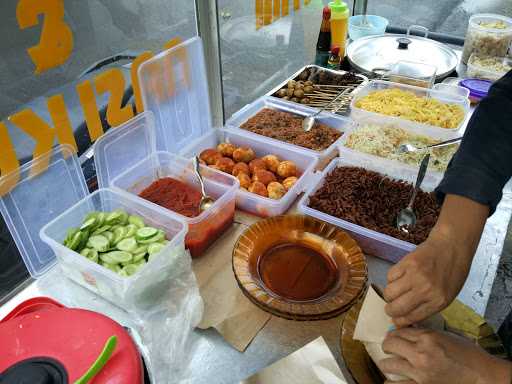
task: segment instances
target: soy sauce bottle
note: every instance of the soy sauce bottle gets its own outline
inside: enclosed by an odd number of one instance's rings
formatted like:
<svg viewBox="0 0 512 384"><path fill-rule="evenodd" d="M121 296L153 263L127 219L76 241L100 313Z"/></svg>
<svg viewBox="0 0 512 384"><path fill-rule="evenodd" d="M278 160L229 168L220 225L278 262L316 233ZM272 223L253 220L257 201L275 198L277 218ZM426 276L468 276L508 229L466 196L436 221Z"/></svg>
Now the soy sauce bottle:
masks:
<svg viewBox="0 0 512 384"><path fill-rule="evenodd" d="M316 49L316 53L315 64L321 66L326 67L329 57L329 53L331 46L331 23L330 25L331 11L327 5L323 10L323 14L322 21L317 43Z"/></svg>

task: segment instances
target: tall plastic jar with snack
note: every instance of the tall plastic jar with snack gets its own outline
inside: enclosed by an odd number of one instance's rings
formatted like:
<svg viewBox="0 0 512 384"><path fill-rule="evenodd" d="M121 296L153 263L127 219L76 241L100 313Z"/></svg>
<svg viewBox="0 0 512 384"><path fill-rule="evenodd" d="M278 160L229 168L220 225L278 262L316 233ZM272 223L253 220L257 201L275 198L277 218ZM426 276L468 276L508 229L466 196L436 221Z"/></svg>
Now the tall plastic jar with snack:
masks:
<svg viewBox="0 0 512 384"><path fill-rule="evenodd" d="M346 42L348 31L349 8L347 4L340 0L335 0L329 3L329 7L331 10L331 48L336 46L340 48L339 56L343 60L345 54Z"/></svg>
<svg viewBox="0 0 512 384"><path fill-rule="evenodd" d="M482 57L505 57L512 42L512 19L504 16L492 14L477 14L470 17L462 58L463 63L467 64L470 56L474 53Z"/></svg>

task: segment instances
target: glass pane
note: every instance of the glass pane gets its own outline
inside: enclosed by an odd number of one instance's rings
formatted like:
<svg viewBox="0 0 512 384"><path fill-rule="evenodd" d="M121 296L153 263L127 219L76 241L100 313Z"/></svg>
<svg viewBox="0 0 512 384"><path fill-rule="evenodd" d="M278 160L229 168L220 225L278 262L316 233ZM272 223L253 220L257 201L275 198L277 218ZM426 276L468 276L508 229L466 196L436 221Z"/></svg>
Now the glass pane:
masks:
<svg viewBox="0 0 512 384"><path fill-rule="evenodd" d="M252 1L218 0L219 14L225 111L227 118L242 107L268 92L303 66L314 62L316 45L322 17L322 9L329 0L261 0ZM353 1L347 1L351 10Z"/></svg>
<svg viewBox="0 0 512 384"><path fill-rule="evenodd" d="M129 64L144 51L157 53L163 50L165 44L177 36L183 41L197 34L194 1L185 0L5 0L0 2L0 32L4 38L0 42L1 59L0 66L0 176L6 172L6 147L21 164L31 159L39 143L45 153L58 141L75 142L80 155L84 153L95 139L108 129L132 117L137 111L132 84L133 76ZM4 222L0 219L0 299L28 276ZM51 138L42 145L41 132Z"/></svg>
<svg viewBox="0 0 512 384"><path fill-rule="evenodd" d="M388 18L392 26L408 27L411 25L421 25L428 28L430 31L448 34L461 37L465 37L469 19L473 14L480 13L495 13L507 16L512 17L512 3L508 0L447 0L431 2L420 0L368 0L368 13L382 16Z"/></svg>

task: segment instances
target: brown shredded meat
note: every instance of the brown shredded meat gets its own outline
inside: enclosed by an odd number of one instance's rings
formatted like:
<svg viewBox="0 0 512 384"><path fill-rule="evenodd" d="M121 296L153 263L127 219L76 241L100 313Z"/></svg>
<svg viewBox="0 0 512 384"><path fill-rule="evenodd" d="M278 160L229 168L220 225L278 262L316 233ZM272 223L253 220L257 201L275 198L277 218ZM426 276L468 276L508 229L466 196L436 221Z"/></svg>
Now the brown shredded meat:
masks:
<svg viewBox="0 0 512 384"><path fill-rule="evenodd" d="M265 108L241 125L241 128L267 137L294 144L302 147L318 151L321 151L326 149L342 136L343 133L324 124L316 123L312 129L308 132L304 132L302 125L303 117L295 115L291 113Z"/></svg>
<svg viewBox="0 0 512 384"><path fill-rule="evenodd" d="M409 234L404 233L395 227L396 219L399 211L407 206L412 192L412 185L406 182L392 180L375 172L356 167L338 167L328 174L323 185L310 199L309 207L330 215L399 239L415 244L419 244L426 240L440 213L440 207L433 193L419 192L413 208L418 220L415 226L409 230Z"/></svg>

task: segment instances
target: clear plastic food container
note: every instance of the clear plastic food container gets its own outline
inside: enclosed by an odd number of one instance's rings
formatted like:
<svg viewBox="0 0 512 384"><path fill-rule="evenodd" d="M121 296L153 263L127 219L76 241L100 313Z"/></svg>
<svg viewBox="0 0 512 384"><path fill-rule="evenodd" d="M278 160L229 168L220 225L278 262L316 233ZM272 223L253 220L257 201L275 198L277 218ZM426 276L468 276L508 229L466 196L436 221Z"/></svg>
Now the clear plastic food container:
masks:
<svg viewBox="0 0 512 384"><path fill-rule="evenodd" d="M505 57L482 57L474 53L473 53L469 59L467 66L467 77L472 78L486 79L487 80L495 81L499 79L512 69L512 59Z"/></svg>
<svg viewBox="0 0 512 384"><path fill-rule="evenodd" d="M418 169L419 165L414 165L402 162L396 159L391 159L364 152L348 147L347 144L351 134L355 133L366 125L372 125L380 127L389 126L395 128L400 128L413 135L421 135L440 142L453 138L453 133L446 130L438 130L426 133L423 127L415 125L398 127L397 125L391 124L382 124L382 117L368 116L358 121L354 129L344 136L340 144L339 153L340 151L340 157L344 157L346 153L359 154L364 154L365 156L374 157L378 161L391 162L391 164L399 164L414 171ZM431 159L428 171L430 173L444 174L445 173L434 169L433 166L433 157Z"/></svg>
<svg viewBox="0 0 512 384"><path fill-rule="evenodd" d="M165 215L143 201L110 189L100 189L95 192L61 214L42 228L40 234L42 240L51 247L56 256L65 275L77 283L83 286L116 304L128 308L133 304L148 306L158 298L167 293L172 276L173 268L185 254L184 239L187 228L186 224L176 216ZM151 257L146 265L142 267L133 275L124 277L90 260L62 244L70 228L79 227L88 213L95 211L104 211L109 212L121 208L130 214L141 216L147 225L164 231L169 242L158 254Z"/></svg>
<svg viewBox="0 0 512 384"><path fill-rule="evenodd" d="M377 80L371 82L359 91L352 100L350 117L357 122L364 121L371 117L379 120L381 124L393 124L402 127L421 127L422 133L431 136L437 133L443 134L447 132L451 133L449 139L459 134L467 119L470 108L470 102L468 98L451 93L444 92L434 89L428 89L409 85L394 83L386 81ZM443 128L435 125L425 124L402 118L369 111L356 107L358 100L373 92L381 90L387 90L390 89L397 89L412 92L421 97L432 98L444 103L455 104L461 107L464 112L464 117L456 128Z"/></svg>
<svg viewBox="0 0 512 384"><path fill-rule="evenodd" d="M493 14L476 14L470 18L463 51L462 56L462 62L466 64L474 52L480 56L502 57L506 56L512 41L512 19L501 15Z"/></svg>
<svg viewBox="0 0 512 384"><path fill-rule="evenodd" d="M199 257L205 252L207 248L229 228L234 221L235 207L235 199L239 184L237 179L231 176L201 165L200 170L204 180L206 193L215 200L214 204L208 209L196 217L190 218L175 212L171 216L177 215L188 224L188 232L185 238L185 247L190 250L192 257ZM192 161L167 152L156 152L121 173L111 181L111 186L133 194L137 196L154 182L161 178L168 177L181 181L195 189L200 191L200 185L194 172ZM164 216L172 211L147 201Z"/></svg>
<svg viewBox="0 0 512 384"><path fill-rule="evenodd" d="M212 131L193 142L182 151L182 155L186 157L192 157L198 155L204 150L210 148L215 148L219 143L228 142L236 146L246 146L252 148L258 158L270 154L278 156L282 160L294 161L301 174L298 180L292 188L279 200L268 198L242 190L238 190L236 200L238 209L263 217L268 217L280 215L286 212L300 194L308 187L308 183L315 169L318 160L314 155L302 152L296 149L257 135L250 135L242 131L241 132L223 129L218 129Z"/></svg>
<svg viewBox="0 0 512 384"><path fill-rule="evenodd" d="M15 188L0 199L0 210L31 276L38 279L58 263L66 276L83 286L122 307L129 308L133 305L149 305L164 293L173 280L173 266L188 259L184 249L184 238L187 228L187 224L175 215L162 215L148 203L109 189L101 189L90 195L77 157L70 146L57 146L54 150L22 166L19 182ZM169 243L143 267L130 277L122 277L62 245L70 228L80 226L87 214L95 210L112 210L122 208L130 213L141 216L149 224L166 232ZM36 168L43 168L46 163L49 169L37 175L32 172ZM8 174L5 178L16 177Z"/></svg>
<svg viewBox="0 0 512 384"><path fill-rule="evenodd" d="M361 167L368 170L374 171L387 176L393 179L406 181L410 183L414 183L417 176L417 171L394 162L378 159L374 157L358 153L352 153L346 152L343 156L332 161L326 169L319 175L317 175L317 179L301 200L299 204L299 210L305 214L335 225L345 230L357 241L359 245L366 254L378 257L395 263L416 248L416 245L392 237L366 228L308 207L310 196L323 186L324 180L327 174L337 167L349 166L354 167ZM441 175L427 174L422 185L422 190L428 192L432 191L441 181Z"/></svg>
<svg viewBox="0 0 512 384"><path fill-rule="evenodd" d="M338 145L343 136L333 143L326 149L322 151L318 151L263 136L241 129L240 126L263 109L267 108L286 112L305 117L318 111L309 107L288 103L272 97L263 96L234 114L226 123L227 129L235 129L253 136L260 137L264 137L270 142L274 142L298 149L305 153L311 154L319 159L318 169L323 169L334 157L338 156ZM321 113L316 117L316 121L326 125L344 133L351 129L352 125L352 121L348 118L340 116L336 116L330 113Z"/></svg>

